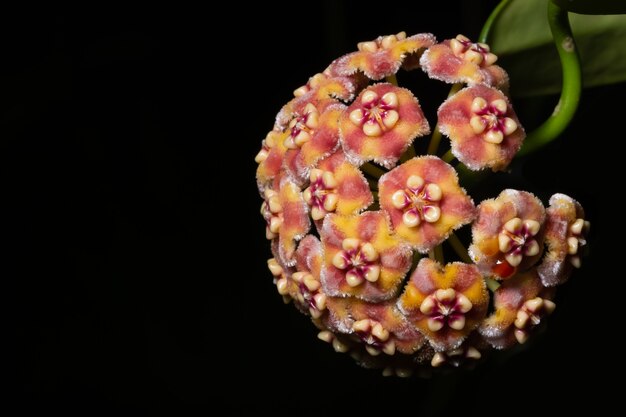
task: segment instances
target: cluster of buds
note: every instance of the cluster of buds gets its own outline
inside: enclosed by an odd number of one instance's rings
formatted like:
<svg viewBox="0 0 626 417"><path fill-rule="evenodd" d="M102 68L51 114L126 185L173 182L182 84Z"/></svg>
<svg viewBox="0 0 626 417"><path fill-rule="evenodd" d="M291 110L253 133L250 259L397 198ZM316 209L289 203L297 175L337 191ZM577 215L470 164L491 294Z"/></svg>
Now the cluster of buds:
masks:
<svg viewBox="0 0 626 417"><path fill-rule="evenodd" d="M488 351L525 343L555 308L555 287L565 282L575 268L579 268L589 226L580 203L563 194L553 194L547 207L530 192L509 189L477 205L462 186L456 169L462 164L470 170L505 170L524 142L525 132L508 98L508 77L487 44L474 43L462 35L439 43L431 33L409 36L403 32L358 44L358 50L333 61L330 66L294 91L294 97L281 109L256 158L258 188L264 200L260 209L274 256L267 262L279 293L310 318L320 330L319 337L340 352L348 352L364 366L383 369L385 375L408 375L417 370L464 365L478 360ZM408 71L420 69L431 79L453 84L452 94L439 106L431 146L423 139L431 133L431 126L413 92L397 85L396 73L401 69ZM450 149L443 158L426 152L427 147L436 153L441 134L449 138ZM464 226L471 227L472 241L467 250L454 231ZM444 263L442 245L448 242L461 261Z"/></svg>

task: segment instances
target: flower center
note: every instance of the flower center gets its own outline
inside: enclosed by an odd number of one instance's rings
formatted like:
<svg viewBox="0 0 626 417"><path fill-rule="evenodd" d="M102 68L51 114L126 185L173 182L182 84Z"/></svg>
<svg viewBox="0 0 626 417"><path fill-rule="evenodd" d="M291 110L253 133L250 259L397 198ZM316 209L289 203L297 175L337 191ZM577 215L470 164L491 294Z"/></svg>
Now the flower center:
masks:
<svg viewBox="0 0 626 417"><path fill-rule="evenodd" d="M517 130L518 126L514 120L505 116L509 107L504 99L495 99L489 103L483 97L476 97L472 103L471 110L474 115L470 118L470 126L475 134L483 134L483 139L490 143L498 144L502 142L504 138Z"/></svg>
<svg viewBox="0 0 626 417"><path fill-rule="evenodd" d="M537 297L530 300L527 300L518 311L514 323L515 329L514 334L518 342L522 345L528 338L529 332L540 323L542 319L553 312L556 306L555 303L550 300Z"/></svg>
<svg viewBox="0 0 626 417"><path fill-rule="evenodd" d="M370 90L364 93L361 100L361 107L352 111L349 116L350 120L354 125L362 127L364 133L368 136L373 137L382 135L386 131L392 129L397 123L399 119L399 114L396 109L398 108L398 98L396 94L392 92L388 92L380 98L375 92Z"/></svg>
<svg viewBox="0 0 626 417"><path fill-rule="evenodd" d="M359 42L357 45L358 50L364 52L371 52L369 53L377 52L381 50L390 48L399 41L406 39L406 33L404 32L397 33L399 34L381 37L373 41Z"/></svg>
<svg viewBox="0 0 626 417"><path fill-rule="evenodd" d="M391 340L389 331L384 328L381 323L370 319L365 319L354 322L352 328L356 335L366 344L365 348L372 356L376 356L380 354L381 351L389 355L393 355L395 352L395 342Z"/></svg>
<svg viewBox="0 0 626 417"><path fill-rule="evenodd" d="M297 298L300 303L308 307L309 312L314 319L321 317L322 314L326 307L326 296L324 293L320 292L321 286L320 282L311 274L307 272L299 272L292 273L292 278L298 285L298 293Z"/></svg>
<svg viewBox="0 0 626 417"><path fill-rule="evenodd" d="M338 184L332 172L328 171L323 171L319 169L312 169L310 173L310 186L304 190L303 195L304 199L311 208L311 217L315 220L321 220L327 213L332 212L336 209L338 198L336 191Z"/></svg>
<svg viewBox="0 0 626 417"><path fill-rule="evenodd" d="M430 223L438 221L441 215L441 210L438 204L442 198L442 190L436 183L426 183L420 176L412 175L406 180L406 189L396 191L392 196L392 204L398 209L403 211L403 223L409 227L416 227L423 221Z"/></svg>
<svg viewBox="0 0 626 417"><path fill-rule="evenodd" d="M353 238L345 238L342 243L342 250L335 255L332 261L333 265L338 269L346 271L346 281L351 287L355 287L359 285L365 280L372 282L376 282L380 274L380 266L378 262L379 255L371 243L366 242L362 243L359 239Z"/></svg>
<svg viewBox="0 0 626 417"><path fill-rule="evenodd" d="M278 195L275 191L267 189L265 192L265 199L261 206L261 213L266 222L266 235L267 239L274 239L278 234L283 221L283 210Z"/></svg>
<svg viewBox="0 0 626 417"><path fill-rule="evenodd" d="M540 250L539 245L534 237L536 236L540 228L539 222L532 220L522 220L516 217L506 222L502 230L498 236L498 243L500 252L504 253L506 261L513 267L517 267L521 262L524 256L534 256L538 254Z"/></svg>
<svg viewBox="0 0 626 417"><path fill-rule="evenodd" d="M578 217L570 226L568 230L567 245L568 243L568 255L570 255L570 261L575 268L580 268L581 264L580 251L582 247L586 245L586 235L590 227L590 222Z"/></svg>
<svg viewBox="0 0 626 417"><path fill-rule="evenodd" d="M284 145L290 149L296 149L300 147L310 140L319 123L319 113L317 109L313 104L309 103L306 106L302 115L293 118L289 123L290 133L285 140Z"/></svg>
<svg viewBox="0 0 626 417"><path fill-rule="evenodd" d="M450 41L450 47L455 55L465 60L481 66L489 66L493 64L497 61L497 56L490 52L490 48L487 44L481 43L472 43L469 38L459 34L456 38Z"/></svg>
<svg viewBox="0 0 626 417"><path fill-rule="evenodd" d="M432 294L425 298L420 307L420 311L428 317L427 325L431 331L436 332L440 330L446 325L455 330L462 330L465 326L465 313L469 312L472 308L472 302L463 294L455 291L454 289L449 288L447 289L438 289Z"/></svg>

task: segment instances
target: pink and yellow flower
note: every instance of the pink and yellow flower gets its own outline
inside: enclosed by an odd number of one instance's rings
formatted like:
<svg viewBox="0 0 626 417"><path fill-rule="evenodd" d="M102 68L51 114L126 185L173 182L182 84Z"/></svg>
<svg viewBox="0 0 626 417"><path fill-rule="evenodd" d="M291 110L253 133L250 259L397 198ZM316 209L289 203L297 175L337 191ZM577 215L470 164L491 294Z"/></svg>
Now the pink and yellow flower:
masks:
<svg viewBox="0 0 626 417"><path fill-rule="evenodd" d="M440 131L451 139L451 149L453 154L470 169L475 170L490 168L495 171L502 170L506 168L520 148L525 137L525 133L506 96L499 90L482 85L478 85L463 89L445 101L438 110Z"/></svg>
<svg viewBox="0 0 626 417"><path fill-rule="evenodd" d="M278 191L268 188L265 189L264 194L265 199L261 206L261 213L266 222L266 238L271 239L278 238L279 248L278 254L281 259L286 265L291 266L295 264L294 254L296 249L296 242L304 237L310 228L310 224L307 205L303 198L298 186L286 176L282 176L274 181L278 184Z"/></svg>
<svg viewBox="0 0 626 417"><path fill-rule="evenodd" d="M287 149L284 143L286 138L287 134L282 132L270 131L262 143L262 147L254 159L258 164L256 175L259 190L263 193L266 188L271 185L274 179L280 172L283 166L284 158Z"/></svg>
<svg viewBox="0 0 626 417"><path fill-rule="evenodd" d="M320 241L314 236L308 234L299 244L295 254L296 262L295 270L290 276L292 284L288 288L289 295L296 301L296 304L301 311L309 315L314 319L319 319L326 310L326 302L327 298L321 288L320 277L322 262L322 251Z"/></svg>
<svg viewBox="0 0 626 417"><path fill-rule="evenodd" d="M577 201L564 194L554 194L550 199L547 211L545 241L547 248L546 254L542 262L538 267L538 273L541 278L543 285L550 287L561 284L567 281L573 269L581 267L581 252L586 244L586 237L591 224L586 220L583 208Z"/></svg>
<svg viewBox="0 0 626 417"><path fill-rule="evenodd" d="M317 168L311 169L309 177L309 185L303 192L304 199L310 207L310 213L313 221L321 221L329 212L344 215L356 214L373 203L373 196L369 188L367 181L359 169L347 161L343 152L337 152L319 163Z"/></svg>
<svg viewBox="0 0 626 417"><path fill-rule="evenodd" d="M412 354L424 345L425 339L398 310L394 302L372 303L346 298L330 297L327 302L329 313L329 327L339 333L351 334L364 343L366 351L373 356L378 356L381 352L392 356L396 351L406 354Z"/></svg>
<svg viewBox="0 0 626 417"><path fill-rule="evenodd" d="M483 84L500 88L506 87L508 83L508 76L504 69L494 64L498 57L490 52L489 45L482 43L473 43L466 37L459 34L456 38L444 41L428 48L423 54L420 60L420 64L429 77L449 83L466 83L470 85Z"/></svg>
<svg viewBox="0 0 626 417"><path fill-rule="evenodd" d="M555 309L555 304L551 300L550 291L544 290L535 268L517 275L511 279L504 282L494 293L494 304L495 312L484 321L478 330L484 339L496 349L503 349L518 343L522 344L527 340L531 331L548 315Z"/></svg>
<svg viewBox="0 0 626 417"><path fill-rule="evenodd" d="M419 262L398 302L398 307L425 336L436 351L448 351L458 348L469 334L477 327L485 316L487 311L489 296L482 276L475 265L457 262L448 264L444 267L439 263L425 257Z"/></svg>
<svg viewBox="0 0 626 417"><path fill-rule="evenodd" d="M483 274L499 279L507 279L511 277L518 271L523 271L529 268L537 262L541 256L543 249L543 232L542 228L545 218L545 209L540 200L532 194L527 192L508 189L501 192L497 198L483 201L478 207L478 216L472 227L473 242L469 249L470 255Z"/></svg>
<svg viewBox="0 0 626 417"><path fill-rule="evenodd" d="M327 156L336 150L339 144L339 133L338 120L345 110L345 106L341 104L335 104L328 106L321 115L314 105L309 103L303 110L302 114L295 116L289 124L284 144L287 149L284 159L287 171L297 183L303 183L312 167L322 158Z"/></svg>
<svg viewBox="0 0 626 417"><path fill-rule="evenodd" d="M405 31L395 35L379 36L376 40L358 43L358 52L350 53L334 61L330 68L332 72L342 75L352 75L358 72L362 72L369 78L373 80L379 80L394 74L405 64L405 69L413 69L419 65L419 57L424 49L434 44L436 40L432 34L418 34L407 38Z"/></svg>
<svg viewBox="0 0 626 417"><path fill-rule="evenodd" d="M452 231L472 221L475 215L475 208L471 199L459 185L456 171L449 165L435 156L424 156L409 160L382 176L379 182L379 195L381 207L388 216L394 229L400 237L422 253L426 253L445 240Z"/></svg>
<svg viewBox="0 0 626 417"><path fill-rule="evenodd" d="M422 136L430 132L429 124L425 117L417 100L409 90L397 87L387 83L381 83L369 87L360 93L356 100L349 106L340 119L340 129L343 148L349 158L357 164L361 164L366 161L374 161L388 168L392 168L415 137Z"/></svg>
<svg viewBox="0 0 626 417"><path fill-rule="evenodd" d="M402 278L411 265L411 250L389 231L384 215L379 212L367 212L360 215L342 216L335 214L326 215L320 235L324 251L324 262L321 275L323 288L327 295L341 297L352 296L373 302L381 301L391 298L402 283Z"/></svg>
<svg viewBox="0 0 626 417"><path fill-rule="evenodd" d="M329 67L325 72L315 74L314 76L310 77L306 84L293 91L294 97L301 97L309 94L321 99L326 98L331 98L339 100L348 101L353 99L355 92L359 85L358 79L354 77L344 76L335 76L331 75L331 71Z"/></svg>

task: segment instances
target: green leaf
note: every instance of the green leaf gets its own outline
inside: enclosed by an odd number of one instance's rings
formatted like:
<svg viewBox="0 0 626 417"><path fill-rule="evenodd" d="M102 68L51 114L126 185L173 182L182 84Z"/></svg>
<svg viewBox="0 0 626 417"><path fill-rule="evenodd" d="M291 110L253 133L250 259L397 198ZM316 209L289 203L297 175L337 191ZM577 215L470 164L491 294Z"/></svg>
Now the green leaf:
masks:
<svg viewBox="0 0 626 417"><path fill-rule="evenodd" d="M507 70L511 79L511 95L524 97L558 93L561 88L561 71L558 57L546 18L547 0L513 0L501 14L492 27L490 35L490 42L493 52L499 56L498 63ZM570 20L580 56L583 64L583 82L585 87L609 84L626 81L626 15L597 16L570 14Z"/></svg>
<svg viewBox="0 0 626 417"><path fill-rule="evenodd" d="M556 4L563 9L572 12L582 14L600 15L613 14L626 14L626 0L551 0Z"/></svg>

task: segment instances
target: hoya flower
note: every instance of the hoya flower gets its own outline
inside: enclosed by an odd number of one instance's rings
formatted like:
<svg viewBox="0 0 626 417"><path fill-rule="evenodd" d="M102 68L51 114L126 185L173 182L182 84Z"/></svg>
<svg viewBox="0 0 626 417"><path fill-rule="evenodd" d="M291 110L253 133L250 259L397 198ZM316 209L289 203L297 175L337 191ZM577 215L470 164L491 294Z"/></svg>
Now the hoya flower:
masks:
<svg viewBox="0 0 626 417"><path fill-rule="evenodd" d="M338 59L294 91L294 97L281 108L257 156L257 186L263 198L261 213L273 256L267 263L279 294L308 317L319 330L318 338L332 345L334 351L350 354L361 367L383 369L383 375L431 375L440 368L471 367L489 350L506 348L525 342L554 309L554 287L566 281L580 262L589 226L580 203L563 194L552 195L548 209L530 192L506 189L495 198L483 200L477 207L462 184L472 187L482 177L470 172L484 169L501 172L510 164L526 135L503 90L509 81L486 44L474 43L462 36L437 44L431 34L410 36L400 33L359 44L359 50ZM396 71L421 65L432 79L465 84L452 87L455 92L440 105L397 85ZM436 110L438 130L426 144L414 140L431 132L422 105L430 112ZM451 154L432 155L440 150L439 132L450 137L451 152L469 171L452 161ZM466 234L453 232L471 224L472 243L467 249ZM387 76L389 82L375 83Z"/></svg>
<svg viewBox="0 0 626 417"><path fill-rule="evenodd" d="M328 301L330 327L339 333L350 334L362 341L367 352L374 357L382 353L389 355L394 355L396 351L406 354L412 354L424 345L425 337L411 325L405 316L399 312L394 302L370 303L360 300L331 297Z"/></svg>
<svg viewBox="0 0 626 417"><path fill-rule="evenodd" d="M463 89L445 101L438 110L439 123L440 131L451 139L451 149L454 156L472 170L480 170L486 168L490 168L495 171L502 170L507 167L521 146L525 137L525 133L506 96L499 90L482 85L479 85Z"/></svg>
<svg viewBox="0 0 626 417"><path fill-rule="evenodd" d="M448 264L445 267L433 260L425 258L419 262L398 302L398 307L425 336L436 351L447 351L458 348L466 337L477 327L486 314L489 298L485 283L477 267L474 265L457 262Z"/></svg>
<svg viewBox="0 0 626 417"><path fill-rule="evenodd" d="M432 78L449 83L465 83L470 85L483 84L500 88L506 87L508 80L508 76L504 70L495 64L497 56L490 52L489 45L482 43L472 43L469 38L459 34L456 38L444 41L428 48L421 57L420 63L424 71Z"/></svg>
<svg viewBox="0 0 626 417"><path fill-rule="evenodd" d="M546 254L538 269L543 285L550 287L561 284L567 281L573 269L581 267L581 252L586 244L586 236L591 224L586 220L583 208L577 201L564 194L554 194L550 199L547 211L545 241L547 248Z"/></svg>
<svg viewBox="0 0 626 417"><path fill-rule="evenodd" d="M309 185L303 192L304 199L310 207L310 213L313 220L320 221L329 213L335 213L345 215L356 214L370 205L373 201L373 196L365 178L359 169L347 161L343 152L337 152L319 163L317 168L310 170Z"/></svg>
<svg viewBox="0 0 626 417"><path fill-rule="evenodd" d="M374 161L388 168L392 167L411 143L415 137L422 136L430 132L429 124L422 111L418 101L409 90L397 87L387 83L380 83L369 87L361 92L354 102L349 106L340 119L340 129L343 148L349 158L359 164L368 161Z"/></svg>
<svg viewBox="0 0 626 417"><path fill-rule="evenodd" d="M499 279L508 279L518 271L524 271L536 263L541 256L543 248L543 233L542 228L545 218L545 209L540 200L532 194L524 191L506 189L497 198L483 201L478 207L478 216L472 227L473 242L469 249L470 255L483 274Z"/></svg>
<svg viewBox="0 0 626 417"><path fill-rule="evenodd" d="M320 234L324 250L324 261L321 274L322 285L326 293L331 296L355 296L364 300L375 302L391 298L400 285L411 264L411 250L392 234L387 225L385 217L379 212L367 212L360 215L346 216L331 214L326 217Z"/></svg>
<svg viewBox="0 0 626 417"><path fill-rule="evenodd" d="M321 99L326 98L331 98L343 100L350 100L354 97L355 91L358 85L356 77L336 76L332 76L329 68L323 72L315 74L314 76L310 77L306 84L293 91L294 97L302 97L308 94Z"/></svg>
<svg viewBox="0 0 626 417"><path fill-rule="evenodd" d="M291 274L291 280L293 284L288 287L289 294L296 302L301 311L308 314L315 319L319 319L326 309L326 304L327 296L321 291L320 275L322 263L322 253L320 240L311 235L307 235L300 243L296 252L296 271Z"/></svg>
<svg viewBox="0 0 626 417"><path fill-rule="evenodd" d="M436 40L432 34L418 34L407 38L405 31L395 35L379 36L376 40L358 43L358 52L351 53L340 58L331 65L332 71L340 75L352 75L358 72L362 72L369 78L373 80L379 80L396 73L405 61L405 69L416 68L419 57L425 48L434 44Z"/></svg>
<svg viewBox="0 0 626 417"><path fill-rule="evenodd" d="M496 349L506 348L518 343L526 343L531 331L539 325L545 317L553 312L555 308L554 302L550 300L550 292L543 289L535 268L517 275L513 278L504 282L494 293L494 313L486 319L479 329L480 334Z"/></svg>
<svg viewBox="0 0 626 417"><path fill-rule="evenodd" d="M310 228L310 224L308 212L308 208L297 185L291 181L288 177L284 176L278 182L278 191L269 188L264 191L264 201L261 206L261 213L266 222L266 238L271 239L278 238L279 247L278 254L281 259L286 265L291 266L295 263L294 255L296 248L296 242L304 237Z"/></svg>
<svg viewBox="0 0 626 417"><path fill-rule="evenodd" d="M380 178L379 187L380 206L390 218L392 226L399 236L422 253L426 253L445 240L452 231L473 220L475 208L471 199L459 185L456 170L436 156L425 156L412 159L395 168Z"/></svg>
<svg viewBox="0 0 626 417"><path fill-rule="evenodd" d="M259 164L257 168L257 184L261 192L267 188L281 171L283 166L284 156L287 150L285 145L286 133L270 131L262 143L262 148L255 157L255 161Z"/></svg>
<svg viewBox="0 0 626 417"><path fill-rule="evenodd" d="M329 105L321 114L314 105L309 103L304 109L301 115L294 116L289 125L284 144L287 149L285 155L285 165L289 174L299 183L304 182L309 170L319 160L335 151L339 143L339 135L338 120L344 110L345 106L338 104Z"/></svg>
<svg viewBox="0 0 626 417"><path fill-rule="evenodd" d="M332 76L330 68L321 73L319 73L310 78L306 84L294 90L294 98L281 108L275 119L274 130L279 131L283 131L288 128L289 123L295 118L304 113L304 109L310 104L314 106L321 114L328 106L353 99L357 89L360 89L364 82L359 76Z"/></svg>

